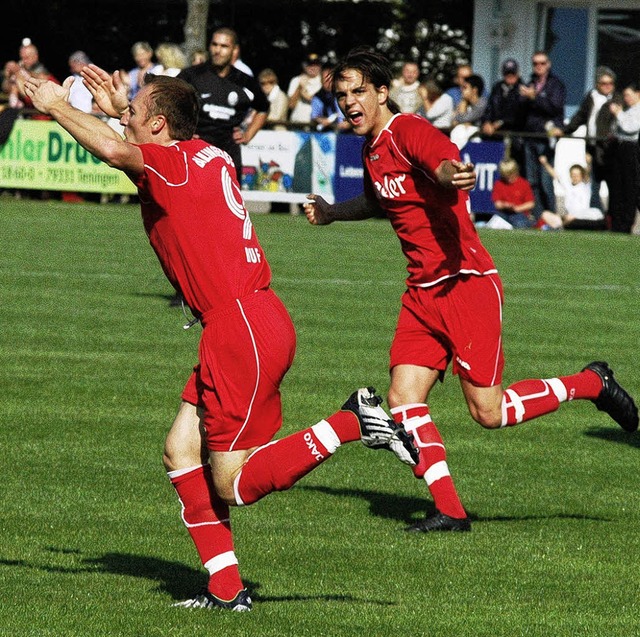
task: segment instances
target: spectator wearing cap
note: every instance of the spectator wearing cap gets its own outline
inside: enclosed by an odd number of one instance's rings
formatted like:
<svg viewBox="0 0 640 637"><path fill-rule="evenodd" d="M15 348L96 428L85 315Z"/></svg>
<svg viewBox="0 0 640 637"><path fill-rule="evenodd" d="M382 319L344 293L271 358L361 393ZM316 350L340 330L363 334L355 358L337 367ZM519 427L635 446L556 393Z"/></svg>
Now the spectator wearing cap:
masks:
<svg viewBox="0 0 640 637"><path fill-rule="evenodd" d="M301 74L292 78L289 84L287 92L289 99L290 114L289 121L293 123L310 123L312 109L311 104L313 97L322 88L321 71L321 60L317 54L309 54L303 62L302 66L303 70Z"/></svg>
<svg viewBox="0 0 640 637"><path fill-rule="evenodd" d="M512 58L507 58L502 65L502 78L492 86L488 100L487 107L481 119L481 131L484 135L491 136L498 131L507 132L524 130L525 110L525 99L520 93L520 87L523 83L518 62ZM514 136L511 141L511 155L520 165L524 165L523 145L520 137Z"/></svg>
<svg viewBox="0 0 640 637"><path fill-rule="evenodd" d="M89 65L91 61L88 55L83 51L79 50L72 53L68 60L69 68L74 80L70 90L69 99L69 103L74 107L86 113L92 112L92 96L88 89L84 85L80 72L84 66Z"/></svg>
<svg viewBox="0 0 640 637"><path fill-rule="evenodd" d="M488 100L487 107L481 119L481 125L483 134L491 136L498 130L513 131L522 131L524 124L524 108L525 98L520 95L520 85L522 85L518 63L515 59L509 58L502 63L502 79L493 85Z"/></svg>

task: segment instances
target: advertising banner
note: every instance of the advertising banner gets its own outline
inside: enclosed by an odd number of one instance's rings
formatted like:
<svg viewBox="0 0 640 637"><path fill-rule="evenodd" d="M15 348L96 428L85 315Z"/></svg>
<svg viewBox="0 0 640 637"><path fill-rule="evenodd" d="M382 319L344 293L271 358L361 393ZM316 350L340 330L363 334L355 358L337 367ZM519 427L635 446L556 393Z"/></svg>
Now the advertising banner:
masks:
<svg viewBox="0 0 640 637"><path fill-rule="evenodd" d="M363 183L362 148L364 142L364 138L356 135L338 135L336 145L336 163L334 183L334 188L335 198L338 203L360 195L363 193Z"/></svg>
<svg viewBox="0 0 640 637"><path fill-rule="evenodd" d="M306 195L311 192L321 195L328 201L333 202L334 198L333 187L336 148L335 133L311 133L288 131L259 131L249 144L242 147L243 174L242 186L243 194L247 200L260 201L301 202L306 200Z"/></svg>
<svg viewBox="0 0 640 637"><path fill-rule="evenodd" d="M471 208L473 212L484 213L492 213L496 211L491 198L494 181L499 178L498 165L504 155L504 142L476 140L472 139L461 151L461 158L463 162L474 162L477 175L476 187L470 192Z"/></svg>
<svg viewBox="0 0 640 637"><path fill-rule="evenodd" d="M361 159L362 137L345 134L286 131L260 131L248 145L242 147L243 167L243 194L247 200L299 203L305 201L308 193L320 194L329 202L342 201L361 194L363 172ZM17 120L7 142L0 149L0 188L50 190L115 194L136 194L136 189L124 174L100 161L83 148L54 121ZM462 160L474 162L478 178L476 188L470 193L473 212L494 212L491 196L494 180L498 179L498 164L504 153L504 144L500 142L472 140L461 151Z"/></svg>
<svg viewBox="0 0 640 637"><path fill-rule="evenodd" d="M70 135L54 122L37 120L17 120L7 141L0 149L0 187L5 188L48 190L80 192L95 192L111 194L133 194L137 192L130 180L120 171L110 167L96 158L78 144Z"/></svg>

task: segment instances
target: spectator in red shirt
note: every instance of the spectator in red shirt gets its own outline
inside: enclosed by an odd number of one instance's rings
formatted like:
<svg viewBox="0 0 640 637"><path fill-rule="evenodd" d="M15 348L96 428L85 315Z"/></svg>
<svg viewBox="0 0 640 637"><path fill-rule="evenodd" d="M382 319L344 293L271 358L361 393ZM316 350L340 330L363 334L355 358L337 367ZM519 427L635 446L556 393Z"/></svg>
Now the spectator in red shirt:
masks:
<svg viewBox="0 0 640 637"><path fill-rule="evenodd" d="M505 220L515 228L531 228L535 222L531 213L535 204L535 198L530 184L520 173L519 167L516 161L512 159L503 159L498 166L500 178L494 185L492 195L492 200L497 211L497 215Z"/></svg>

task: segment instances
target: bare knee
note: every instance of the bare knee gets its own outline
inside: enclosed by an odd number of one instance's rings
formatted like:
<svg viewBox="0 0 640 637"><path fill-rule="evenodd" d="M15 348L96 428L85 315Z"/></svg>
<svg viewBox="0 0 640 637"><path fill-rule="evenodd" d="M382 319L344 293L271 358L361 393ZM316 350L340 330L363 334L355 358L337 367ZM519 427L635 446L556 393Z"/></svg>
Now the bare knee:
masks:
<svg viewBox="0 0 640 637"><path fill-rule="evenodd" d="M387 402L390 408L398 407L407 403L408 402L405 398L402 392L401 392L396 389L392 385L389 390L387 396Z"/></svg>
<svg viewBox="0 0 640 637"><path fill-rule="evenodd" d="M488 409L472 405L468 405L472 418L484 428L489 429L495 429L500 427L502 423L501 411L497 411L494 409Z"/></svg>
<svg viewBox="0 0 640 637"><path fill-rule="evenodd" d="M175 471L178 468L174 458L171 454L171 451L165 447L162 458L164 467L167 472Z"/></svg>
<svg viewBox="0 0 640 637"><path fill-rule="evenodd" d="M199 415L196 406L183 402L181 405L175 420L166 438L163 453L163 463L167 471L174 471L208 463L208 453L205 443Z"/></svg>
<svg viewBox="0 0 640 637"><path fill-rule="evenodd" d="M211 456L211 463L214 487L218 496L229 506L237 506L236 493L235 484L248 458L255 449L242 450L227 452L212 451Z"/></svg>
<svg viewBox="0 0 640 637"><path fill-rule="evenodd" d="M162 460L166 471L169 472L183 469L199 465L206 464L207 460L206 454L204 454L199 440L191 438L187 438L176 435L174 431L168 435L165 441Z"/></svg>
<svg viewBox="0 0 640 637"><path fill-rule="evenodd" d="M226 483L221 484L215 482L215 490L219 498L229 506L238 506L236 499L234 490L233 483Z"/></svg>
<svg viewBox="0 0 640 637"><path fill-rule="evenodd" d="M392 408L408 404L421 403L425 402L433 385L437 382L440 372L434 369L412 365L396 365L391 372L391 382L387 397L389 406Z"/></svg>
<svg viewBox="0 0 640 637"><path fill-rule="evenodd" d="M502 412L503 390L500 385L496 385L489 387L481 387L472 384L468 381L461 379L461 384L466 401L472 418L483 427L489 429L494 429L502 426Z"/></svg>

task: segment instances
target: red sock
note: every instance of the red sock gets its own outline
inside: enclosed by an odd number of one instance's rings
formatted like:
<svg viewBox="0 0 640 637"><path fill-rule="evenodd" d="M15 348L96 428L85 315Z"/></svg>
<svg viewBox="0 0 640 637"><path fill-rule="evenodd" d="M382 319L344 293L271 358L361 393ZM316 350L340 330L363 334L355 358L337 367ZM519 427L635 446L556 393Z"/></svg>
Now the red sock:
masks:
<svg viewBox="0 0 640 637"><path fill-rule="evenodd" d="M586 370L577 374L557 378L528 380L520 381L510 386L505 390L502 402L502 426L510 426L521 423L554 411L559 407L560 403L575 399L596 399L602 389L602 382L599 376L590 370Z"/></svg>
<svg viewBox="0 0 640 637"><path fill-rule="evenodd" d="M457 493L446 462L446 451L441 437L429 414L429 407L425 404L409 404L391 409L391 413L396 423L402 423L407 431L412 434L420 453L419 464L412 468L417 478L424 478L438 511L451 517L464 519L467 515Z"/></svg>
<svg viewBox="0 0 640 637"><path fill-rule="evenodd" d="M210 467L206 465L180 471L170 472L169 476L182 505L182 518L192 538L204 566L210 574L208 590L218 598L227 601L232 600L243 587L238 568L238 562L235 555L229 517L229 508L215 493Z"/></svg>
<svg viewBox="0 0 640 637"><path fill-rule="evenodd" d="M279 440L273 441L256 450L247 460L235 480L234 488L237 505L249 505L274 491L282 491L289 488L333 454L343 442L349 442L360 438L359 424L356 415L347 411L341 411L311 427Z"/></svg>
<svg viewBox="0 0 640 637"><path fill-rule="evenodd" d="M596 373L591 370L585 370L573 375L559 377L559 380L564 384L567 391L568 400L581 399L593 400L597 399L603 387L602 379Z"/></svg>

